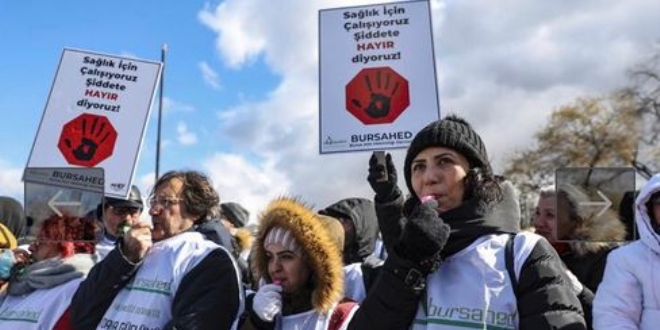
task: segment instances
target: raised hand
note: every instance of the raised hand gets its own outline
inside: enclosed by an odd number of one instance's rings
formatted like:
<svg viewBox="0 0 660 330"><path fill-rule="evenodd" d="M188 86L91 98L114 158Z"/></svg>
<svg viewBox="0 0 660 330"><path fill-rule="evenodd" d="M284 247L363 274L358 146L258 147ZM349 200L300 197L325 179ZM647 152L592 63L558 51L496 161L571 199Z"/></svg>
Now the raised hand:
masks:
<svg viewBox="0 0 660 330"><path fill-rule="evenodd" d="M130 226L130 229L125 232L123 236L123 242L121 246L123 255L131 262L136 263L142 260L153 244L151 233L151 224L140 222Z"/></svg>
<svg viewBox="0 0 660 330"><path fill-rule="evenodd" d="M373 153L369 161L369 172L367 180L374 191L376 195L375 200L379 202L389 202L399 197L401 193L397 185L397 173L390 154L386 153L384 164L378 161L375 153Z"/></svg>
<svg viewBox="0 0 660 330"><path fill-rule="evenodd" d="M446 244L450 234L450 228L439 216L437 210L437 202L433 200L419 205L414 209L403 229L400 240L395 248L397 249L402 257L414 262L417 269L426 274L435 271L441 262L440 253Z"/></svg>

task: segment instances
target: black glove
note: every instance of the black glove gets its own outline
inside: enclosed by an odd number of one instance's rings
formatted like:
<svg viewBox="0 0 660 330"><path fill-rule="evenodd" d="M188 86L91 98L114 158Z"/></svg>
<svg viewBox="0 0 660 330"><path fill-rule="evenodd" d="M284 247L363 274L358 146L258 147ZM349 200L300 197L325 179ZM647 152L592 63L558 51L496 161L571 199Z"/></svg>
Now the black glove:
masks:
<svg viewBox="0 0 660 330"><path fill-rule="evenodd" d="M417 269L424 274L428 274L436 270L441 262L440 253L446 244L450 234L450 228L439 216L437 210L437 202L431 201L426 203L420 204L414 209L403 229L401 236L398 242L394 247L400 256L413 262L417 265Z"/></svg>
<svg viewBox="0 0 660 330"><path fill-rule="evenodd" d="M369 161L369 173L367 180L376 194L375 199L378 202L386 203L394 200L401 196L401 192L397 185L397 175L396 170L392 161L391 155L387 152L386 157L386 164L379 163L375 155L373 153Z"/></svg>
<svg viewBox="0 0 660 330"><path fill-rule="evenodd" d="M385 261L384 268L393 274L414 291L419 294L425 289L427 275L436 270L442 262L440 253L448 240L450 233L450 228L438 215L436 210L437 204L434 200L417 206L410 215L399 239Z"/></svg>

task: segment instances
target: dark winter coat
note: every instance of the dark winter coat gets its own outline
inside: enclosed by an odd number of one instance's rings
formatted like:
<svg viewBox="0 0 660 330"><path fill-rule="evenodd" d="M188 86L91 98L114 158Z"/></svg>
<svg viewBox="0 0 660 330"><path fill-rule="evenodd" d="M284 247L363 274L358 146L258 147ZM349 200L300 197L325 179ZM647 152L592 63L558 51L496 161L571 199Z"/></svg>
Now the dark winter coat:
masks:
<svg viewBox="0 0 660 330"><path fill-rule="evenodd" d="M519 325L519 329L585 329L586 327L580 303L572 291L557 254L547 241L540 239L533 248L529 256L523 264L519 276L516 291ZM350 329L408 329L411 325L425 293L425 289L419 290L406 285L401 278L393 275L388 266L396 260L392 258L393 247L399 236L402 227L407 220L404 215L403 198L399 198L389 203L376 203L376 210L383 238L390 255L379 278L373 286L351 323ZM458 213L452 210L440 215L444 221L452 226L449 245L453 236L462 241L453 244L468 245L482 235L475 234L473 238L460 232L460 223L482 221L493 226L493 233L515 232L516 223L511 223L519 220L519 211L511 207L514 203L506 199L516 197L505 193L504 200L484 215L482 219L457 217L451 218ZM498 222L501 226L498 230Z"/></svg>
<svg viewBox="0 0 660 330"><path fill-rule="evenodd" d="M174 296L171 308L172 318L162 330L182 329L201 330L231 329L242 309L242 293L239 284L240 280L233 260L229 252L218 247L207 254L201 261L184 276ZM123 257L120 251L121 243L111 253L91 270L86 280L82 282L71 302L71 323L76 330L89 330L96 329L104 315L116 296L137 272L141 264L132 264Z"/></svg>

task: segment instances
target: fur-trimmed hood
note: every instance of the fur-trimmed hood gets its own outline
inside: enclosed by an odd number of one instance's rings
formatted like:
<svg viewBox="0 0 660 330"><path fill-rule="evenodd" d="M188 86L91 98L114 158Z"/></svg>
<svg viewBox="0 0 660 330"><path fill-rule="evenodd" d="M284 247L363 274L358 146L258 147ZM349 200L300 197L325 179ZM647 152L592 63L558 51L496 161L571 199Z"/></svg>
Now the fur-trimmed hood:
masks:
<svg viewBox="0 0 660 330"><path fill-rule="evenodd" d="M544 189L541 193L541 198L554 196L556 205L555 214L558 226L561 221L569 221L576 226L565 239L569 242L558 242L555 247L562 256L566 252L571 253L577 257L583 257L609 250L622 244L626 238L626 228L624 224L619 218L617 213L608 209L603 213L601 208L588 207L584 204L592 199L583 188L572 184L561 184L556 189ZM566 209L566 219L560 219L558 205L561 201ZM563 250L567 245L571 249L568 251Z"/></svg>
<svg viewBox="0 0 660 330"><path fill-rule="evenodd" d="M243 228L238 228L233 234L234 237L236 241L239 251L236 251L239 253L250 249L254 240L253 236L252 235L247 229Z"/></svg>
<svg viewBox="0 0 660 330"><path fill-rule="evenodd" d="M265 255L264 242L269 231L275 227L281 227L289 230L302 248L305 261L313 273L314 288L312 292L311 303L315 310L322 313L328 312L333 305L341 300L343 293L343 267L341 254L328 233L319 220L315 212L296 199L285 197L280 197L271 202L267 208L259 217L259 229L252 249L251 264L257 277L270 282L267 260Z"/></svg>
<svg viewBox="0 0 660 330"><path fill-rule="evenodd" d="M626 229L624 224L619 219L615 212L608 210L600 216L592 216L584 218L582 226L577 227L573 233L572 238L574 241L569 242L570 247L575 254L579 256L597 252L603 249L607 249L622 243L626 237Z"/></svg>

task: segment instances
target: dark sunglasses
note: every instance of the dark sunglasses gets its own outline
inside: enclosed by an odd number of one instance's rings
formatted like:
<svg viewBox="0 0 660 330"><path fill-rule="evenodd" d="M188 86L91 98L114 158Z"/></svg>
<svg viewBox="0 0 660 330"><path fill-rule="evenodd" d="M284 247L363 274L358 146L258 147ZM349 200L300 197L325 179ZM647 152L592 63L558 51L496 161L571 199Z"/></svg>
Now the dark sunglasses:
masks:
<svg viewBox="0 0 660 330"><path fill-rule="evenodd" d="M112 213L118 216L134 215L139 214L141 210L140 208L126 207L118 207L110 206L109 208Z"/></svg>

